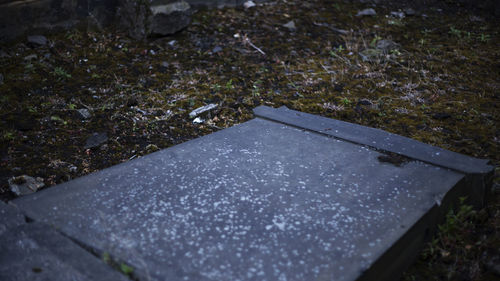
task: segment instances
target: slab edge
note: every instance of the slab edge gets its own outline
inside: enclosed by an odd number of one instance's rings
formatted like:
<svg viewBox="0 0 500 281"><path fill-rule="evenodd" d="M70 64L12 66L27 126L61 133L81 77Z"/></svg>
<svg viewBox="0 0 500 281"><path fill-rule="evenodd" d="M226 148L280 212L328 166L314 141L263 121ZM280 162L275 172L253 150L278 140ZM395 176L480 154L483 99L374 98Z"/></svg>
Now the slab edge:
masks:
<svg viewBox="0 0 500 281"><path fill-rule="evenodd" d="M489 160L475 158L430 145L405 137L394 134L378 129L315 115L292 110L284 106L276 109L268 106L259 106L254 109L254 116L305 129L351 142L372 147L378 149L399 154L410 158L468 174L487 174L493 171L494 167L488 164Z"/></svg>

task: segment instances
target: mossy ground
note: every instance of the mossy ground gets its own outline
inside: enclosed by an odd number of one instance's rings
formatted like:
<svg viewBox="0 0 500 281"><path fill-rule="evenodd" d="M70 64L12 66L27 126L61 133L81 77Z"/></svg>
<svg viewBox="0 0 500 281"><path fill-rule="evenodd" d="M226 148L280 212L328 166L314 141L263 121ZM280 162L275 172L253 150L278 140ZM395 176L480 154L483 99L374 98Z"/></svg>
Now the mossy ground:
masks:
<svg viewBox="0 0 500 281"><path fill-rule="evenodd" d="M428 7L420 12L427 14L400 18L386 16L402 7L375 7L378 15L371 17L355 17L356 12L369 6L338 1L315 0L311 1L276 1L246 10L241 8L201 11L194 15L193 23L185 30L174 36L142 42L131 40L122 34L110 31L98 32L74 30L49 36L50 46L31 47L22 41L1 47L0 67L5 80L0 87L0 165L0 199L9 200L15 197L8 189L7 178L23 174L44 178L45 184L50 186L251 119L253 108L259 105L280 106L382 129L447 149L479 158L489 158L497 168L494 181L498 187L500 179L499 125L500 53L499 20L450 4L442 4L441 10ZM420 259L405 275L404 280L491 280L495 277L487 263L499 254L500 198L497 191L492 197L489 207L471 215L461 216L457 228L439 235L439 239L429 245ZM219 107L204 124L194 124L188 115L190 111L209 103L217 103ZM85 139L96 132L106 132L110 140L98 147L85 150ZM400 44L397 48L383 53L375 49L376 43L385 38ZM93 115L87 120L78 119L76 109L87 108ZM376 55L369 61L363 61L360 55L367 48ZM295 21L296 29L291 30L281 25ZM334 28L347 30L346 34L339 34Z"/></svg>

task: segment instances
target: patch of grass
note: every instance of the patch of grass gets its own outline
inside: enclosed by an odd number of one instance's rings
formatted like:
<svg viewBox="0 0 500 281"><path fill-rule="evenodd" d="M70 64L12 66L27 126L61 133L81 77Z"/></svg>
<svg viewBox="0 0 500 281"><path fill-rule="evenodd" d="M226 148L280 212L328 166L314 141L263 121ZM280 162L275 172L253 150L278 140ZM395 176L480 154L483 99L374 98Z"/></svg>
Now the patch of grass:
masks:
<svg viewBox="0 0 500 281"><path fill-rule="evenodd" d="M120 265L120 269L122 273L128 276L129 276L134 272L134 268L124 263L121 263Z"/></svg>
<svg viewBox="0 0 500 281"><path fill-rule="evenodd" d="M55 77L56 76L59 81L60 81L71 78L72 76L65 70L61 67L55 67L52 73Z"/></svg>

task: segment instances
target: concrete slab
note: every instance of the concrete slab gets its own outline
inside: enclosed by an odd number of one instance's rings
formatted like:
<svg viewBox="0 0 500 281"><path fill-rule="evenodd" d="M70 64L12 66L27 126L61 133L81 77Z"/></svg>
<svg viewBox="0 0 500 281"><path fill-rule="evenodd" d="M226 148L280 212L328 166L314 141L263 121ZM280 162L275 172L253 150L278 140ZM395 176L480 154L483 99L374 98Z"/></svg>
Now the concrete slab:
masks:
<svg viewBox="0 0 500 281"><path fill-rule="evenodd" d="M100 280L127 280L129 279L114 270L86 251L76 245L69 239L61 235L49 226L36 222L34 223L24 224L14 228L11 228L0 236L0 280L10 281L33 280L49 280L53 281L82 280L87 280L91 281Z"/></svg>
<svg viewBox="0 0 500 281"><path fill-rule="evenodd" d="M0 235L1 235L7 231L8 229L16 227L25 223L25 219L23 214L14 207L6 204L2 201L0 201Z"/></svg>
<svg viewBox="0 0 500 281"><path fill-rule="evenodd" d="M384 147L377 147L378 143L363 143L369 136L350 139L370 128L344 123L338 137L327 134L331 120L294 111L261 107L255 111L260 118L101 171L13 201L30 218L55 225L67 235L99 251L105 252L132 265L140 278L146 280L379 280L395 278L414 257L452 201L478 187L469 185L467 169L478 169L466 166L454 166L456 161L433 164L443 150L429 159L404 152L414 158L399 166L378 160L385 155L379 149L395 147L387 144L399 137L379 130L375 134ZM475 174L483 175L493 172L483 161L463 158L481 165ZM407 145L419 148L422 144L406 138Z"/></svg>

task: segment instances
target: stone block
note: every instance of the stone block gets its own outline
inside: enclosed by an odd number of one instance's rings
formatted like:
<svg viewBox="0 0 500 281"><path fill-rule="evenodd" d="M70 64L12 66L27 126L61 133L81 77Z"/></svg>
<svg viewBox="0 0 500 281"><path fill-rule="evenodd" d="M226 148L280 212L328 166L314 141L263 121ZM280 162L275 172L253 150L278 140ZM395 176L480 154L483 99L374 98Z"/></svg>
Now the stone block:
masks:
<svg viewBox="0 0 500 281"><path fill-rule="evenodd" d="M13 201L31 219L54 225L66 235L102 252L107 252L133 266L138 277L150 280L384 280L394 278L410 263L433 232L438 222L460 195L483 202L493 168L486 161L461 155L379 130L281 108L258 107L255 111L257 118L241 124L98 172ZM387 161L393 156L399 161Z"/></svg>

